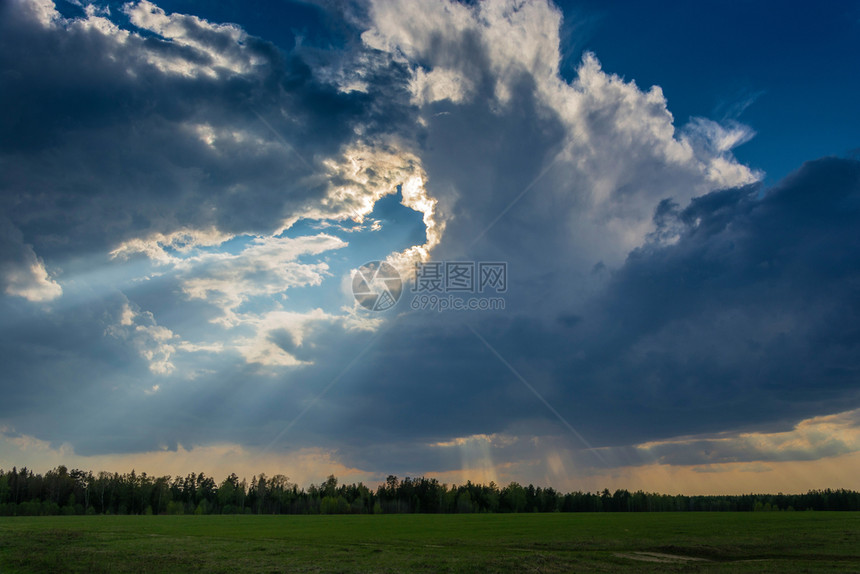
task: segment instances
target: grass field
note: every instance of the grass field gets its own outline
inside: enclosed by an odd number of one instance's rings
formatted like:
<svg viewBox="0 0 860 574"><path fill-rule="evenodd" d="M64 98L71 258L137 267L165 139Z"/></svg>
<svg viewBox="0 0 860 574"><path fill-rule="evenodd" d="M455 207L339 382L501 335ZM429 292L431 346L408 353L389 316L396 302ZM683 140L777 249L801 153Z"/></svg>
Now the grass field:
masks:
<svg viewBox="0 0 860 574"><path fill-rule="evenodd" d="M0 573L23 572L491 572L605 572L618 571L663 572L860 572L860 513L784 512L772 513L547 514L327 516L96 516L0 518Z"/></svg>

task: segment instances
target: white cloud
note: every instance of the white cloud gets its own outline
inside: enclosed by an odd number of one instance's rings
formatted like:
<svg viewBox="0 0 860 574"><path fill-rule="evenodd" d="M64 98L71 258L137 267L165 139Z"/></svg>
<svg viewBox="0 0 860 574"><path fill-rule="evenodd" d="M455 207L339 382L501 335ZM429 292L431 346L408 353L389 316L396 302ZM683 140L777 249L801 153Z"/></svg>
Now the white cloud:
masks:
<svg viewBox="0 0 860 574"><path fill-rule="evenodd" d="M506 102L519 75L526 73L540 78L556 76L558 68L559 27L562 14L548 2L495 1L483 2L472 8L456 2L436 1L417 3L402 0L371 2L371 10L374 26L361 36L369 47L389 52L403 61L420 64L414 69L412 88L414 100L428 104L446 98L456 102L463 101L481 72L477 67L482 57L488 58L495 85L495 97L502 103Z"/></svg>
<svg viewBox="0 0 860 574"><path fill-rule="evenodd" d="M717 189L751 183L762 176L735 161L730 150L753 136L753 130L735 122L724 125L697 119L688 130L677 131L662 90L657 86L643 92L634 82L603 72L595 54L585 53L572 83L559 76L561 11L544 0L525 1L491 0L471 6L445 0L418 3L379 0L371 3L372 27L361 36L367 46L384 51L410 66L413 102L424 106L447 98L453 105L480 102L482 85L491 87L492 106L501 121L523 112L509 106L517 91L530 90L537 103L534 120L563 128L560 145L547 138L532 153L549 153L525 195L542 195L540 202L514 199L521 189L504 198L486 181L487 189L460 188L455 180L450 192L439 186L436 172L430 171L431 196L470 216L470 224L495 225L494 217L513 200L518 210L530 209L530 220L555 222L567 220L551 253L582 261L570 268L589 269L599 260L618 265L632 249L642 244L654 228L652 217L659 200L670 197L683 206L692 198ZM447 126L458 120L463 126L454 137L475 142L474 149L488 149L485 130L477 128L469 110L447 109L443 120L436 116L421 118L433 133L435 123ZM492 157L478 158L502 182L509 169L513 180L520 166L506 166ZM431 162L427 155L445 156L445 150L424 150L423 163L457 165L462 159L451 156ZM510 146L520 136L511 123ZM497 195L493 200L485 200L485 195ZM497 205L488 211L485 202ZM472 167L480 173L481 164Z"/></svg>
<svg viewBox="0 0 860 574"><path fill-rule="evenodd" d="M167 14L161 8L146 0L134 4L130 2L124 6L123 10L128 16L132 24L139 28L153 32L179 46L192 49L198 57L196 63L190 58L170 53L151 51L146 53L147 60L164 72L193 77L202 74L212 77L218 77L226 73L245 74L262 61L243 45L248 35L241 28L230 24L214 24L194 16L179 14Z"/></svg>
<svg viewBox="0 0 860 574"><path fill-rule="evenodd" d="M396 192L397 187L415 177L426 179L420 159L396 141L359 141L345 147L340 156L326 159L322 162L325 169L323 175L326 194L319 204L310 204L302 217L320 220L339 220L350 219L360 222L373 211L376 200Z"/></svg>
<svg viewBox="0 0 860 574"><path fill-rule="evenodd" d="M19 266L15 268L7 268L4 274L6 285L5 290L6 294L21 297L33 302L44 302L53 300L62 295L62 287L50 278L42 261L37 259L34 253L30 249L31 258L36 260L28 266Z"/></svg>
<svg viewBox="0 0 860 574"><path fill-rule="evenodd" d="M242 323L253 328L255 336L236 340L235 347L243 356L247 362L272 367L288 367L314 364L313 359L332 345L336 339L342 337L344 333L375 330L380 326L381 319L365 318L354 315L332 315L317 308L305 313L301 313L279 310L257 315L248 314L242 317ZM299 353L303 358L298 358Z"/></svg>
<svg viewBox="0 0 860 574"><path fill-rule="evenodd" d="M169 253L168 249L175 250L181 253L189 251L197 247L217 246L234 237L221 232L211 226L209 229L200 230L194 229L182 229L169 233L154 233L144 238L134 238L123 242L109 253L112 258L126 259L133 254L143 254L158 264L177 263L182 259Z"/></svg>
<svg viewBox="0 0 860 574"><path fill-rule="evenodd" d="M707 147L716 154L723 154L740 145L747 142L755 136L755 131L748 126L739 123L735 121L729 121L724 124L720 124L706 118L697 117L692 119L690 123L685 127L690 138Z"/></svg>
<svg viewBox="0 0 860 574"><path fill-rule="evenodd" d="M23 236L20 230L4 217L0 216L0 275L0 284L7 295L21 297L32 302L45 302L53 300L61 296L63 292L62 288L49 274L42 259L37 256L32 245L24 243Z"/></svg>
<svg viewBox="0 0 860 574"><path fill-rule="evenodd" d="M860 451L860 409L835 414L810 418L800 421L791 430L779 432L749 432L712 436L684 437L641 444L634 447L636 455L644 461L655 460L670 464L704 465L759 461L783 461L816 460Z"/></svg>
<svg viewBox="0 0 860 574"><path fill-rule="evenodd" d="M303 236L295 238L277 237L257 237L238 254L219 253L206 253L182 260L178 265L183 292L190 298L207 300L220 308L224 315L218 320L227 327L241 323L241 319L236 313L236 309L251 298L262 295L272 296L300 286L319 285L327 273L328 266L325 262L303 263L296 261L302 255L317 255L331 250L345 248L347 243L336 237L324 233L313 236Z"/></svg>
<svg viewBox="0 0 860 574"><path fill-rule="evenodd" d="M406 149L396 141L391 143L358 141L345 149L341 157L328 159L323 162L326 168L326 197L318 204L311 204L301 217L322 221L351 219L360 223L372 212L377 201L383 197L394 193L400 188L402 205L421 213L425 225L426 239L425 244L412 246L387 258L401 273L408 273L416 261L424 261L442 240L447 218L437 210L438 201L432 197L425 184L427 177L419 157Z"/></svg>
<svg viewBox="0 0 860 574"><path fill-rule="evenodd" d="M720 187L729 187L747 184L762 178L764 173L752 170L737 163L731 154L731 150L751 140L755 135L755 131L750 127L731 120L721 124L705 118L693 118L690 123L686 125L681 136L683 140L691 145L699 157L710 158L707 162L706 173L709 180Z"/></svg>
<svg viewBox="0 0 860 574"><path fill-rule="evenodd" d="M315 256L346 247L347 243L336 237L323 233L311 236L287 237L254 237L237 253L222 251L199 251L199 246L220 245L219 234L202 235L186 232L173 236L128 241L114 253L141 252L172 268L187 298L203 300L219 309L221 314L212 321L228 330L220 334L222 341L214 343L199 343L179 340L172 332L156 325L151 313L136 313L126 304L111 334L133 340L141 355L150 361L152 372L168 375L174 368L169 358L178 350L186 352L220 352L234 349L247 363L270 367L293 367L313 364L313 359L329 347L322 342L356 331L377 329L381 320L364 318L354 314L333 315L316 308L304 313L285 310L282 302L274 298L294 288L320 285L328 274L328 265L324 261L300 262L299 257ZM246 303L262 295L267 301L261 308L241 308ZM165 245L184 250L181 256L167 254ZM138 325L141 315L146 325Z"/></svg>
<svg viewBox="0 0 860 574"><path fill-rule="evenodd" d="M464 37L474 26L471 12L468 7L458 3L436 1L417 4L404 0L388 2L371 2L371 15L374 26L362 34L362 41L372 48L390 53L402 61L416 60L424 55L435 36L441 30L446 30L450 37ZM441 53L437 58L444 58L447 54Z"/></svg>
<svg viewBox="0 0 860 574"><path fill-rule="evenodd" d="M329 273L326 261L298 261L299 257L318 256L348 246L345 241L325 233L300 237L257 236L237 253L227 252L223 244L234 237L211 228L206 230L184 229L169 234L157 233L125 241L111 252L112 257L123 259L137 252L173 270L187 298L203 300L217 307L221 314L212 321L227 329L238 329L232 334L224 334L223 349L234 349L249 363L267 367L309 366L327 347L317 339L322 336L337 339L354 331L375 330L381 324L382 318L367 319L347 308L344 315L331 315L317 309L302 314L284 309L284 302L273 297L287 295L290 288L320 285ZM325 173L318 177L326 191L321 201L309 201L279 232L283 232L299 219L313 220L327 224L348 219L358 223L364 222L380 198L401 191L403 205L421 213L426 229L426 242L391 254L388 259L406 274L416 260L424 260L441 239L446 221L436 212L437 201L430 197L424 185L426 177L418 157L393 142L388 144L357 142L345 148L341 155L324 161ZM197 132L207 145L215 145L219 136L212 128L198 126ZM173 346L184 351L210 349L209 345L185 342ZM261 308L243 308L244 304L263 295L269 301Z"/></svg>
<svg viewBox="0 0 860 574"><path fill-rule="evenodd" d="M410 83L410 88L413 103L421 106L447 99L454 103L459 103L463 101L473 92L474 88L471 81L462 75L447 69L437 69L426 72L421 68L417 68Z"/></svg>
<svg viewBox="0 0 860 574"><path fill-rule="evenodd" d="M128 341L142 358L147 362L152 373L161 376L169 375L174 372L175 366L171 359L176 352L176 347L179 337L169 329L158 325L152 313L148 311L135 311L127 300L120 311L116 323L108 327L106 334L118 339Z"/></svg>
<svg viewBox="0 0 860 574"><path fill-rule="evenodd" d="M62 17L56 10L56 6L52 0L18 0L19 6L23 14L27 17L33 18L38 23L47 28L51 27Z"/></svg>

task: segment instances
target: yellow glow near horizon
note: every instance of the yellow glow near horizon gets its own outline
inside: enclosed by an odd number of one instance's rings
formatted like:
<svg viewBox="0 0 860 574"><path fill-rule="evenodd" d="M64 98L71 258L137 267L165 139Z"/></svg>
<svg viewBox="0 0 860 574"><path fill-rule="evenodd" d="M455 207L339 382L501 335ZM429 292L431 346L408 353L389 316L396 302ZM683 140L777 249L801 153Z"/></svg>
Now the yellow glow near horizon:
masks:
<svg viewBox="0 0 860 574"><path fill-rule="evenodd" d="M805 435L828 431L833 440L842 440L849 450L838 455L804 460L756 460L693 465L651 464L602 468L576 463L576 452L542 444L549 441L499 434L458 437L426 445L431 448L456 449L461 468L438 471L428 468L414 468L408 475L432 477L449 484L494 482L501 487L511 482L549 486L563 492L625 489L670 494L703 495L757 493L798 493L824 488L860 490L860 447L853 441L860 431L849 424L857 411L807 419L796 425L794 433ZM8 427L0 429L0 469L25 466L41 474L59 465L93 471L129 472L133 469L155 476L204 473L220 481L233 472L247 479L260 474L283 474L302 487L319 483L332 473L343 483L363 482L370 486L381 483L389 472L379 473L344 464L333 450L310 447L287 453L274 453L226 443L148 452L86 456L76 454L70 445L53 446L32 436L17 435ZM797 444L791 432L775 433L747 433L738 437L745 440L752 435L766 446L774 443ZM514 446L518 442L533 445L533 457L516 456L514 461L505 460L503 449ZM670 443L645 443L638 448Z"/></svg>

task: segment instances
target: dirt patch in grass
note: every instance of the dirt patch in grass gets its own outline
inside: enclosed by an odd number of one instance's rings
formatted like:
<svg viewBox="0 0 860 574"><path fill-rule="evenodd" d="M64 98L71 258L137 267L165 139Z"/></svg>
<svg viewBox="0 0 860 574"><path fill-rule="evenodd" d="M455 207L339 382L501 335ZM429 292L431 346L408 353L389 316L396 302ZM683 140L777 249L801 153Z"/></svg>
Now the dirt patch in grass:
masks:
<svg viewBox="0 0 860 574"><path fill-rule="evenodd" d="M709 561L705 559L697 557L689 556L677 555L655 552L636 551L636 552L615 553L614 556L634 560L645 562L668 563L707 562Z"/></svg>

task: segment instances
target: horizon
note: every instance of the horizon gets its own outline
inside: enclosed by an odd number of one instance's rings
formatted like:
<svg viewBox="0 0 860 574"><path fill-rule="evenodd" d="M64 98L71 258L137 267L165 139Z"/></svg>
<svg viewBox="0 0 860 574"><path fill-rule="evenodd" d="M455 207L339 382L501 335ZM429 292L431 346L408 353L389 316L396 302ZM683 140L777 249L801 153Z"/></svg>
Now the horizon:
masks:
<svg viewBox="0 0 860 574"><path fill-rule="evenodd" d="M106 474L108 478L118 477L123 478L132 474L155 481L163 479L178 483L192 476L214 480L215 490L234 476L249 489L256 488L255 481L262 479L269 481L276 479L285 479L283 488L290 490L294 488L300 493L309 494L312 489L322 490L334 477L337 488L358 486L362 486L374 492L387 487L391 478L395 479L398 485L405 482L434 481L443 489L456 490L469 485L480 488L494 488L498 490L504 490L512 486L545 490L553 490L559 497L571 494L602 495L606 492L626 491L630 494L641 494L660 496L698 498L708 498L754 496L799 496L827 492L845 492L860 494L850 489L824 487L794 492L771 492L761 491L698 493L662 492L639 489L615 488L560 490L548 485L527 483L521 484L515 481L505 484L496 484L493 480L486 483L472 481L468 479L462 483L446 483L432 476L402 476L388 475L384 481L366 484L362 481L346 482L333 475L329 475L324 479L303 484L293 482L290 477L281 473L260 473L252 474L250 479L246 476L233 473L221 477L201 472L191 472L176 475L151 473L134 469L124 472L101 470L97 471L77 468L71 468L61 465L44 472L39 472L27 467L13 467L21 477L25 471L30 475L44 477L47 472L57 471L60 467L64 468L67 476L76 471L84 472L95 479L99 479L101 474ZM4 474L8 477L13 470L0 467L0 475Z"/></svg>

